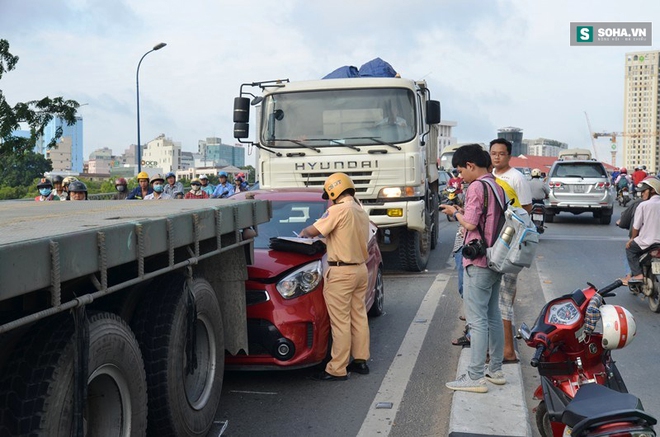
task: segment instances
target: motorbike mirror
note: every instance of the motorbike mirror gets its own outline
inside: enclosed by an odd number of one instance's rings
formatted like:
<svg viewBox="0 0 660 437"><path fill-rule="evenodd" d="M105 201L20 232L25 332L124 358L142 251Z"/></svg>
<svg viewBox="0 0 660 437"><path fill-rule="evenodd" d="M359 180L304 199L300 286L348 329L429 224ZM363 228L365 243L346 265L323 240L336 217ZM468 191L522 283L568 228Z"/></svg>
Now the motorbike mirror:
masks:
<svg viewBox="0 0 660 437"><path fill-rule="evenodd" d="M518 331L521 337L524 341L529 341L531 338L531 331L529 327L523 322L520 327Z"/></svg>

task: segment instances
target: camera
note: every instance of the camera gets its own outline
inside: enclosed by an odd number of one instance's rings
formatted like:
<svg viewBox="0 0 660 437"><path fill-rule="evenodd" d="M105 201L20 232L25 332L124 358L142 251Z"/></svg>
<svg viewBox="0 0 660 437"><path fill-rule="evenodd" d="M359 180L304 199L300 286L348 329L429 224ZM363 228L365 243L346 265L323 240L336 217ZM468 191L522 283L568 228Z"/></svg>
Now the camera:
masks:
<svg viewBox="0 0 660 437"><path fill-rule="evenodd" d="M462 252L462 256L470 260L473 260L479 257L486 255L486 244L482 240L478 239L473 239L463 247Z"/></svg>

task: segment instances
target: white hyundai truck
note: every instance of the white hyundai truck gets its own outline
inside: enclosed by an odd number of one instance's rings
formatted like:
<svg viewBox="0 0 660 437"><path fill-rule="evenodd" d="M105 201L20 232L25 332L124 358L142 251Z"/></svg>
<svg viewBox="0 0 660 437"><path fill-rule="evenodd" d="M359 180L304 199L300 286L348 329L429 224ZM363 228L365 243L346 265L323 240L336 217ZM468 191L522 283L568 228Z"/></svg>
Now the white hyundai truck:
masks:
<svg viewBox="0 0 660 437"><path fill-rule="evenodd" d="M359 77L296 82L278 80L243 84L234 104L234 136L242 142L256 146L259 152L257 175L261 188L321 186L330 174L341 171L350 176L356 186L357 196L380 232L379 239L382 252L397 252L399 266L411 271L421 271L426 267L431 250L436 247L438 235L438 197L437 140L440 117L440 102L430 99L430 92L425 82L393 77ZM250 104L257 105L256 137L255 141L242 141L249 137ZM260 87L263 93L258 97L251 93L252 87Z"/></svg>

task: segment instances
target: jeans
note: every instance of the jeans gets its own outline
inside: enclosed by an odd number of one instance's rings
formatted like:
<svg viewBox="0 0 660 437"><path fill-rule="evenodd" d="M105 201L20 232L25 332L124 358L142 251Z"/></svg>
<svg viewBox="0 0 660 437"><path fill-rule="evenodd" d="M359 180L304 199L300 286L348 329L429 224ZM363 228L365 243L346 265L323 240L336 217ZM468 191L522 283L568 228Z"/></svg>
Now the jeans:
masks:
<svg viewBox="0 0 660 437"><path fill-rule="evenodd" d="M459 294L463 299L463 292L464 272L464 268L462 263L463 259L462 252L462 248L454 253L454 257L456 269L458 273L458 290Z"/></svg>
<svg viewBox="0 0 660 437"><path fill-rule="evenodd" d="M464 305L467 321L470 325L471 337L471 359L467 370L471 379L475 380L483 377L487 352L490 352L490 371L495 372L501 370L503 358L504 340L503 324L499 307L499 291L502 274L493 271L489 269L471 265L465 268L464 285Z"/></svg>

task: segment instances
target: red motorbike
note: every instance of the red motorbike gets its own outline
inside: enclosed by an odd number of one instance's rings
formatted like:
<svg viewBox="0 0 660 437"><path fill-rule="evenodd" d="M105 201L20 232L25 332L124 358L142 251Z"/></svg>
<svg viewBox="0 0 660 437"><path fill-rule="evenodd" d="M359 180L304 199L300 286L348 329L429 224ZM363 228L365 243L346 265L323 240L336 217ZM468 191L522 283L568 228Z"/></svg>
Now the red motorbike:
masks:
<svg viewBox="0 0 660 437"><path fill-rule="evenodd" d="M527 345L536 349L531 365L537 368L542 381L533 397L541 400L535 411L537 428L543 437L596 437L647 437L656 436L652 426L656 424L656 419L644 411L640 400L628 392L620 373L611 356L611 350L623 348L633 340L636 330L634 318L625 308L615 305L604 305L604 297L614 296L612 291L623 284L618 280L598 290L593 285L555 299L545 304L531 330L524 322L519 331ZM600 319L602 323L602 332L593 331Z"/></svg>

